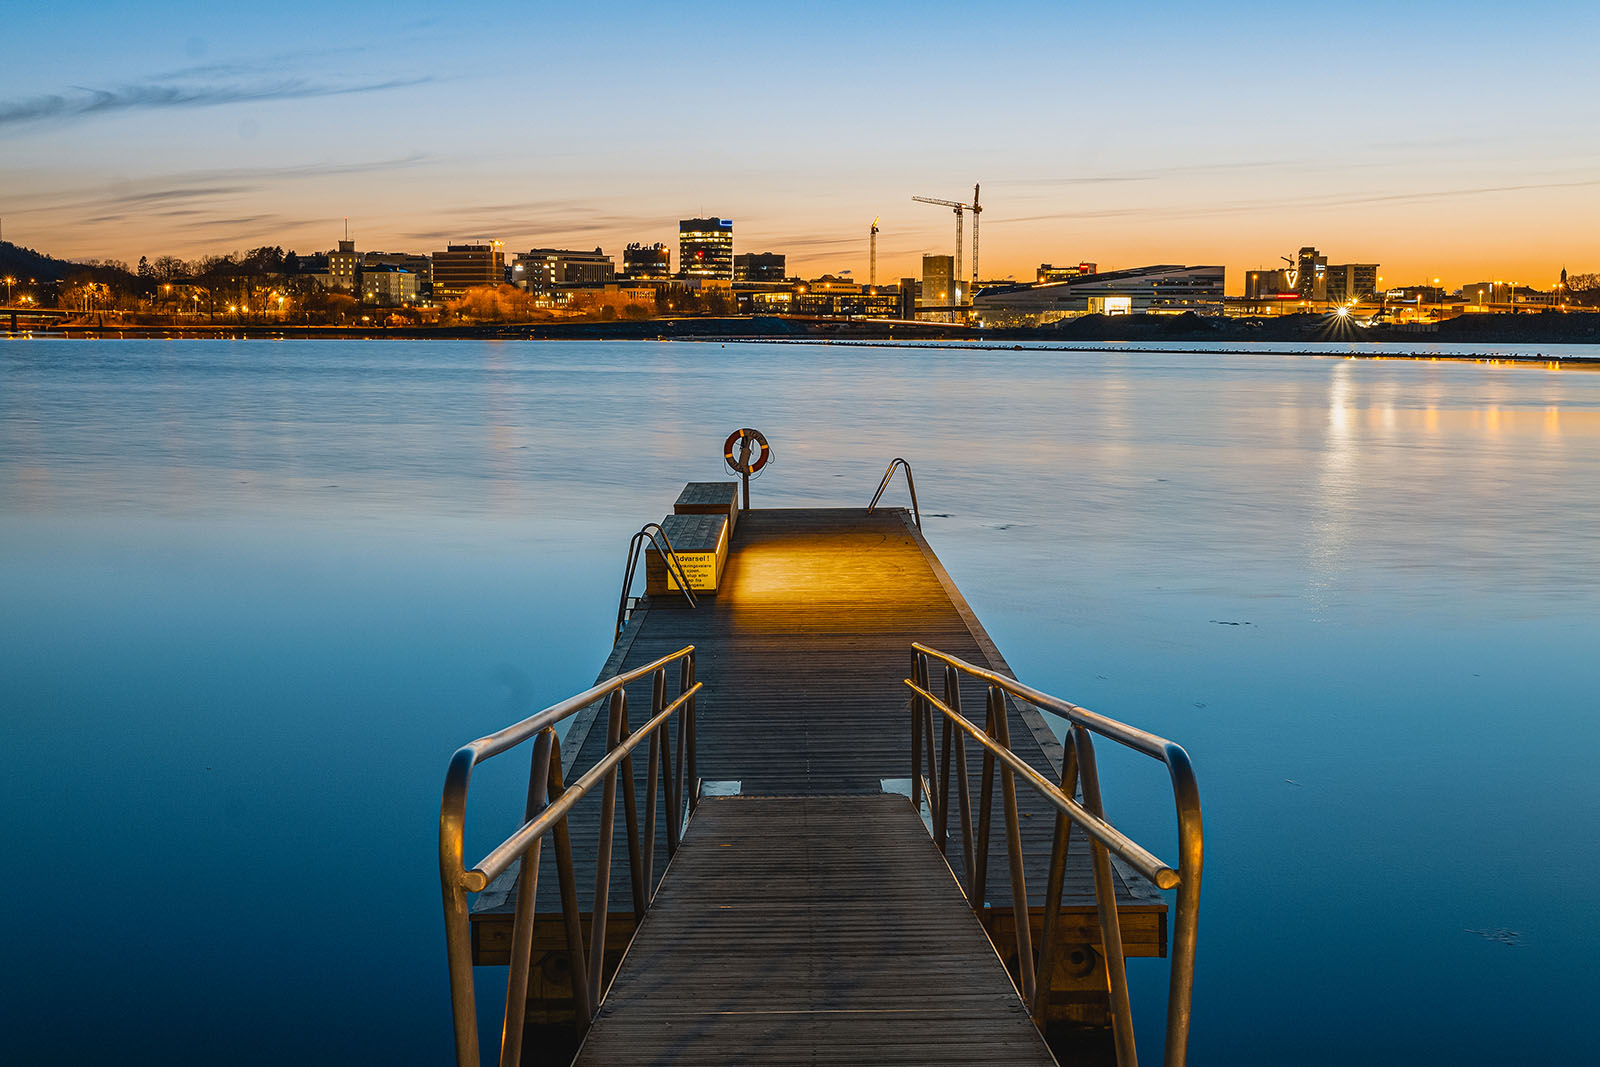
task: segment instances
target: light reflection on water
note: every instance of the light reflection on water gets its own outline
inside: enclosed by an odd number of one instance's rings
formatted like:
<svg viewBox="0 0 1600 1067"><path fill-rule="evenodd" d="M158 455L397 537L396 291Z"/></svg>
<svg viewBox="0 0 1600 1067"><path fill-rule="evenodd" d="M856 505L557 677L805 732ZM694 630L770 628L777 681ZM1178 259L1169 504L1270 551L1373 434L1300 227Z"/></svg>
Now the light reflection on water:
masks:
<svg viewBox="0 0 1600 1067"><path fill-rule="evenodd" d="M0 789L12 822L4 876L17 891L5 937L36 976L9 998L35 1025L12 1041L22 1059L81 1057L77 1007L88 996L105 1022L95 1040L131 1061L335 1059L441 1062L449 1045L432 835L444 759L459 742L587 685L604 658L626 536L667 510L683 480L718 478L718 442L735 425L761 426L778 458L754 489L758 505L864 504L890 456L913 461L930 539L1022 679L1174 737L1196 757L1209 831L1194 1063L1437 1059L1465 1063L1584 1058L1576 1021L1598 992L1585 952L1600 932L1589 898L1600 861L1583 819L1597 809L1594 641L1600 616L1600 376L1528 367L1135 351L1057 353L755 345L43 341L0 343L0 698L13 770ZM1108 803L1119 821L1173 854L1158 768L1106 755ZM1160 1024L1161 967L1137 964L1135 1014L1147 1042ZM483 812L519 810L513 768L488 767L476 788ZM252 1042L239 1048L240 1004L251 1004Z"/></svg>

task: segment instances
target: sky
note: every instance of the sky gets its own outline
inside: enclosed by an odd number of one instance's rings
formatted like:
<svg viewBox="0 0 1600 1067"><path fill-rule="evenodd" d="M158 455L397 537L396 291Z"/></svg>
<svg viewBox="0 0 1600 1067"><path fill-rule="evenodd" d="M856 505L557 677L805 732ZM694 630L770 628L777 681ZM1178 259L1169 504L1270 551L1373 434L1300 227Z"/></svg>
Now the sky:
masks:
<svg viewBox="0 0 1600 1067"><path fill-rule="evenodd" d="M1225 264L1232 293L1247 272L1314 244L1334 262L1380 262L1385 285L1501 279L1548 287L1564 264L1575 273L1600 270L1600 4L1420 2L1393 6L1237 2L660 4L285 2L249 6L83 3L7 6L0 28L0 237L65 258L195 257L275 244L304 253L334 248L347 217L358 249L430 252L469 238L502 239L508 249L599 246L618 257L628 241L676 243L676 220L709 214L734 219L736 252L786 252L792 273L867 272L869 224L880 216L879 279L919 274L922 254L951 252L954 215L911 196L964 200L982 183L981 276L1031 280L1039 263L1097 262L1102 270L1156 263Z"/></svg>

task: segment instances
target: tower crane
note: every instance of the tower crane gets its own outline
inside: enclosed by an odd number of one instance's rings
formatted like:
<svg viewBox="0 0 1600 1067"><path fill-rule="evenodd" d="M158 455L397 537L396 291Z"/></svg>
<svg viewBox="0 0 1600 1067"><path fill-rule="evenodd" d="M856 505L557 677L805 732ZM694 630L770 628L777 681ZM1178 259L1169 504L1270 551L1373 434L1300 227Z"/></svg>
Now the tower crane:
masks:
<svg viewBox="0 0 1600 1067"><path fill-rule="evenodd" d="M972 238L973 242L972 265L972 275L970 293L976 295L979 278L979 225L982 208L979 201L979 185L975 183L973 200L971 206L972 216Z"/></svg>
<svg viewBox="0 0 1600 1067"><path fill-rule="evenodd" d="M869 244L869 291L875 292L876 286L877 255L876 251L877 237L879 230L879 217L875 217L870 227Z"/></svg>
<svg viewBox="0 0 1600 1067"><path fill-rule="evenodd" d="M975 289L978 275L979 234L978 222L982 209L978 201L979 186L975 184L972 204L913 195L913 201L952 208L955 215L955 241L953 263L953 284L958 291L953 295L952 303L960 304L959 284L962 278L963 213L970 210L973 214L972 288Z"/></svg>

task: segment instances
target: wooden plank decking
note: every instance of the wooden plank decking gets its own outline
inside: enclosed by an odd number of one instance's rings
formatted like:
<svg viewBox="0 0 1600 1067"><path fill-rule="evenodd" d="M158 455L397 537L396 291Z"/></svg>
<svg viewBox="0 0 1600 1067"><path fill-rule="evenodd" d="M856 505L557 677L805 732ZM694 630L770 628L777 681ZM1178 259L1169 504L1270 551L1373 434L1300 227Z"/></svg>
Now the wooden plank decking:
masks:
<svg viewBox="0 0 1600 1067"><path fill-rule="evenodd" d="M575 1061L583 1067L617 1067L720 1064L777 1065L1052 1064L1056 1062L1013 991L1010 980L915 812L903 796L877 795L705 799Z"/></svg>
<svg viewBox="0 0 1600 1067"><path fill-rule="evenodd" d="M796 509L741 512L719 591L690 611L672 594L650 599L631 619L600 676L606 678L692 644L698 649L698 678L705 685L697 704L698 775L708 782L738 782L743 797L881 797L887 781L910 775L909 671L911 642L918 641L1005 674L1011 672L920 533L902 509ZM1165 952L1165 901L1146 883L1114 863L1126 954L1154 956ZM547 1009L564 999L562 924L555 877L541 878L535 944L550 966L537 967L531 995ZM1033 924L1037 930L1054 821L1052 809L1025 787L1018 794ZM478 898L473 916L475 958L481 963L505 962L514 869ZM1098 944L1087 843L1077 836L1069 859L1064 906L1067 941ZM1060 747L1036 710L1009 704L1013 748L1052 780L1059 778ZM1003 935L1010 930L1011 900L1003 828L997 802L988 872L986 924ZM619 955L635 927L628 906L628 862L619 803L607 955ZM590 796L571 813L581 909L592 909L593 848L598 835L598 796ZM602 709L581 713L562 746L569 779L599 760L606 740ZM648 679L628 688L633 723L641 722L649 705ZM963 685L963 709L982 722L984 689ZM668 859L662 819L652 880L661 880ZM922 836L914 848L938 854L903 798L895 797ZM958 871L963 863L953 817L947 861ZM561 1011L534 1009L529 1019L560 1022ZM841 896L832 902L844 922L853 904ZM976 793L978 748L968 747ZM634 769L642 787L645 767L641 758ZM661 900L676 892L667 879Z"/></svg>

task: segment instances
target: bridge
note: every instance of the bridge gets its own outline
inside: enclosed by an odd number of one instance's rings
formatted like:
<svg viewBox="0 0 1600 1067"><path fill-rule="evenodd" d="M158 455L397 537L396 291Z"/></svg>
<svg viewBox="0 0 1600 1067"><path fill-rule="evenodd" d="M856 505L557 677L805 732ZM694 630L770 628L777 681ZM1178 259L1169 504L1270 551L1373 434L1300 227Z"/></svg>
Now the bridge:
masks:
<svg viewBox="0 0 1600 1067"><path fill-rule="evenodd" d="M1186 1054L1202 855L1200 807L1192 769L1180 746L1019 683L923 536L912 484L910 509L877 507L901 460L895 461L869 508L741 509L734 483L690 483L671 515L636 535L621 598L616 645L592 689L459 749L451 761L441 810L440 861L458 1064L480 1063L474 967L510 967L498 1062L580 1064L1049 1064L1075 1056L1073 1034L1110 1032L1119 1065L1137 1062L1125 960L1139 955L1171 957L1164 1062L1182 1065ZM1167 765L1178 824L1179 861L1170 866L1115 828L1102 804L1095 738L1131 748ZM491 853L469 867L463 844L470 776L477 763L515 749L528 753L530 773L521 824ZM647 595L634 601L628 589L638 557L646 558Z"/></svg>

